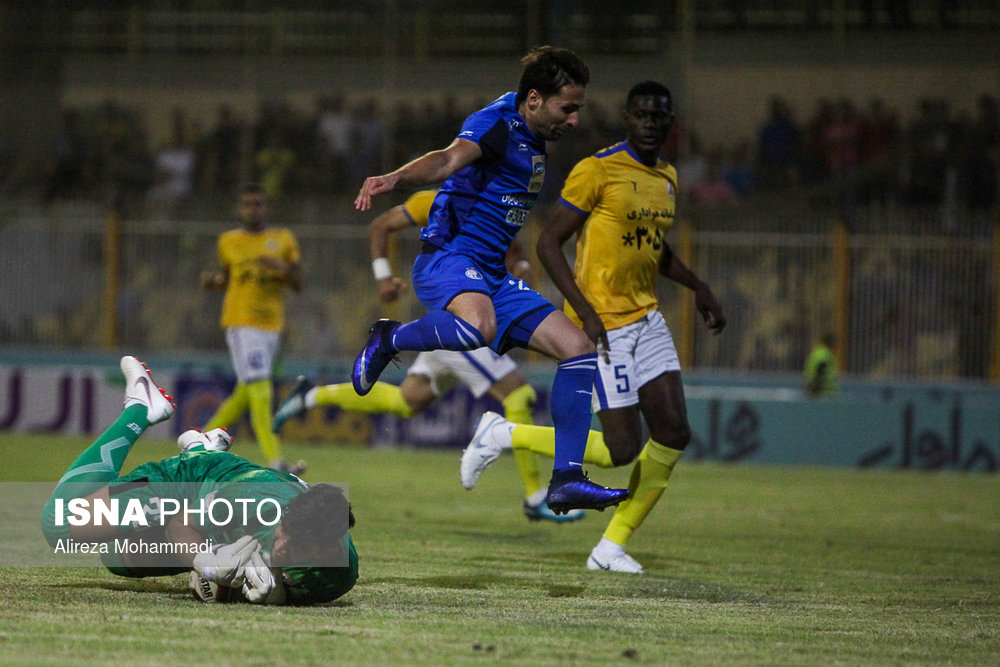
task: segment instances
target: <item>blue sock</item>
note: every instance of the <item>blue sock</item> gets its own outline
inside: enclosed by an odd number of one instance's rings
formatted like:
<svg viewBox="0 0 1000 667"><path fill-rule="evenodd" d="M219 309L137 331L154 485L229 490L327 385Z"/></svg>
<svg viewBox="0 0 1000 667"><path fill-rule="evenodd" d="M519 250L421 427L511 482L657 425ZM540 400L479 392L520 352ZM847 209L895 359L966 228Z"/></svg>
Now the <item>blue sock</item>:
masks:
<svg viewBox="0 0 1000 667"><path fill-rule="evenodd" d="M444 310L431 310L421 319L398 326L392 334L392 345L398 350L423 351L441 349L459 351L475 349L486 345L485 340L480 332L468 323Z"/></svg>
<svg viewBox="0 0 1000 667"><path fill-rule="evenodd" d="M554 472L570 468L581 468L592 418L591 403L592 391L597 365L597 356L595 352L567 359L559 363L552 386L550 402L551 414L555 429L555 446L553 466Z"/></svg>

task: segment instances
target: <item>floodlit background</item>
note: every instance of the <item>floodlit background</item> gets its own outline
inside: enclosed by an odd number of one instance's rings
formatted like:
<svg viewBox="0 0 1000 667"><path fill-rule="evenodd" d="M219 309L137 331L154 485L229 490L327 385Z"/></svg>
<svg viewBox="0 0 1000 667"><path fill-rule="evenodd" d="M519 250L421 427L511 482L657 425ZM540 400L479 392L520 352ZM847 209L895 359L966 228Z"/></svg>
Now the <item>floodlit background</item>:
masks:
<svg viewBox="0 0 1000 667"><path fill-rule="evenodd" d="M223 347L216 319L219 297L198 291L196 273L213 262L214 237L232 223L234 187L252 178L264 182L277 199L274 222L291 226L302 242L307 290L293 299L285 353L308 360L354 353L369 321L382 313L371 285L362 217L349 204L363 177L450 142L465 114L517 84L518 58L534 44L553 43L578 50L592 66L593 79L578 133L553 146L547 194L524 234L530 240L545 219L567 169L579 158L622 137L617 115L628 87L641 78L662 79L675 93L678 127L663 152L679 167L682 194L675 245L712 285L731 319L724 339L703 337L677 289L664 287L664 305L689 369L798 373L811 344L824 330L836 331L843 370L864 378L996 378L1000 373L996 350L998 65L992 31L1000 24L1000 9L983 0L889 2L634 2L610 9L606 3L558 1L424 3L388 0L368 3L260 2L7 3L0 26L5 51L0 139L0 272L5 302L0 314L0 345L57 349L217 350ZM737 204L698 201L698 181L722 177L735 188ZM415 248L412 234L396 248L396 272L405 275ZM391 312L406 319L422 311L411 297ZM534 283L558 300L540 272Z"/></svg>

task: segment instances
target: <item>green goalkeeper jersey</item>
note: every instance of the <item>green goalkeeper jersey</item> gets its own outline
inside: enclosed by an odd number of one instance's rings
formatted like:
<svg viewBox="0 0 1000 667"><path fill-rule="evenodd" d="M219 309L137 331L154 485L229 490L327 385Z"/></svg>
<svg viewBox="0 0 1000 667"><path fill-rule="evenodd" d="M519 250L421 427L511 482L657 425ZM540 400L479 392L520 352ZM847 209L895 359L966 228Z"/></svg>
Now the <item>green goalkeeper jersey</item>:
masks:
<svg viewBox="0 0 1000 667"><path fill-rule="evenodd" d="M231 543L249 533L260 543L263 550L269 553L273 547L277 507L285 508L291 500L309 488L305 482L290 473L260 466L229 452L195 450L162 460L143 464L109 484L110 496L124 499L139 498L151 521L157 521L164 508L163 498L170 498L193 508L202 508L217 501L224 514L228 508L251 508L232 522L217 521L207 514L194 515L200 530L217 545ZM341 596L354 587L358 577L358 555L348 532L343 538L342 549L348 555L346 567L283 567L289 603L297 604L325 602ZM248 499L257 500L257 506L246 504Z"/></svg>

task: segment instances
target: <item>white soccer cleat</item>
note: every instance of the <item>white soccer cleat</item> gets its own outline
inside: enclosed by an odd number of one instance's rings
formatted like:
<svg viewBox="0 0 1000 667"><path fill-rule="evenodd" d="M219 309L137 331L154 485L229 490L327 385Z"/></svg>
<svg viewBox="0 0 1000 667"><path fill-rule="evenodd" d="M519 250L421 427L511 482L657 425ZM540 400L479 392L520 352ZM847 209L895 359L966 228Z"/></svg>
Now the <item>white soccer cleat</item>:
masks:
<svg viewBox="0 0 1000 667"><path fill-rule="evenodd" d="M464 488L472 490L482 473L498 458L504 449L510 449L512 445L512 432L516 425L497 413L488 411L481 416L469 445L463 452L460 471L461 482Z"/></svg>
<svg viewBox="0 0 1000 667"><path fill-rule="evenodd" d="M186 431L179 436L177 442L178 448L183 452L187 452L200 447L201 448L208 451L228 451L232 444L232 438L225 428L217 428L204 433L198 430L190 430Z"/></svg>
<svg viewBox="0 0 1000 667"><path fill-rule="evenodd" d="M125 377L126 385L124 407L141 404L147 407L147 421L151 425L167 420L172 416L175 407L172 402L172 397L156 385L145 365L134 356L123 356L120 361L120 368Z"/></svg>
<svg viewBox="0 0 1000 667"><path fill-rule="evenodd" d="M595 547L588 558L587 563L587 569L594 571L600 570L633 574L642 574L643 570L642 566L622 549L614 553L609 556L599 552L598 547Z"/></svg>

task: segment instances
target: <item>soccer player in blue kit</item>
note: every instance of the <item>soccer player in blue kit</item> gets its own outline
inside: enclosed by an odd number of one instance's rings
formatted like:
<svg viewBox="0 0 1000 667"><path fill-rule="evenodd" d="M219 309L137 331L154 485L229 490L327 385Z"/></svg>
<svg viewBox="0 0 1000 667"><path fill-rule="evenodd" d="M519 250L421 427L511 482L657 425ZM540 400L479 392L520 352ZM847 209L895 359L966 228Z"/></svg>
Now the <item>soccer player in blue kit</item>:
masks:
<svg viewBox="0 0 1000 667"><path fill-rule="evenodd" d="M589 480L581 469L591 418L591 394L598 361L594 342L564 314L521 280L514 279L505 268L506 251L525 221L541 190L546 168L546 141L555 141L577 124L590 71L580 57L568 50L543 45L525 56L518 91L507 93L466 119L459 133L448 147L430 152L389 173L366 178L355 201L357 210L369 210L372 197L400 187L419 187L443 182L421 235L424 249L414 263L412 276L415 293L430 312L418 320L404 324L383 318L371 327L369 339L355 362L352 378L357 394L366 395L397 352L439 349L470 350L488 345L501 354L514 347L525 347L543 353L559 362L552 387L551 412L555 429L555 457L546 502L556 514L575 509L603 509L628 499L628 490L603 487Z"/></svg>

